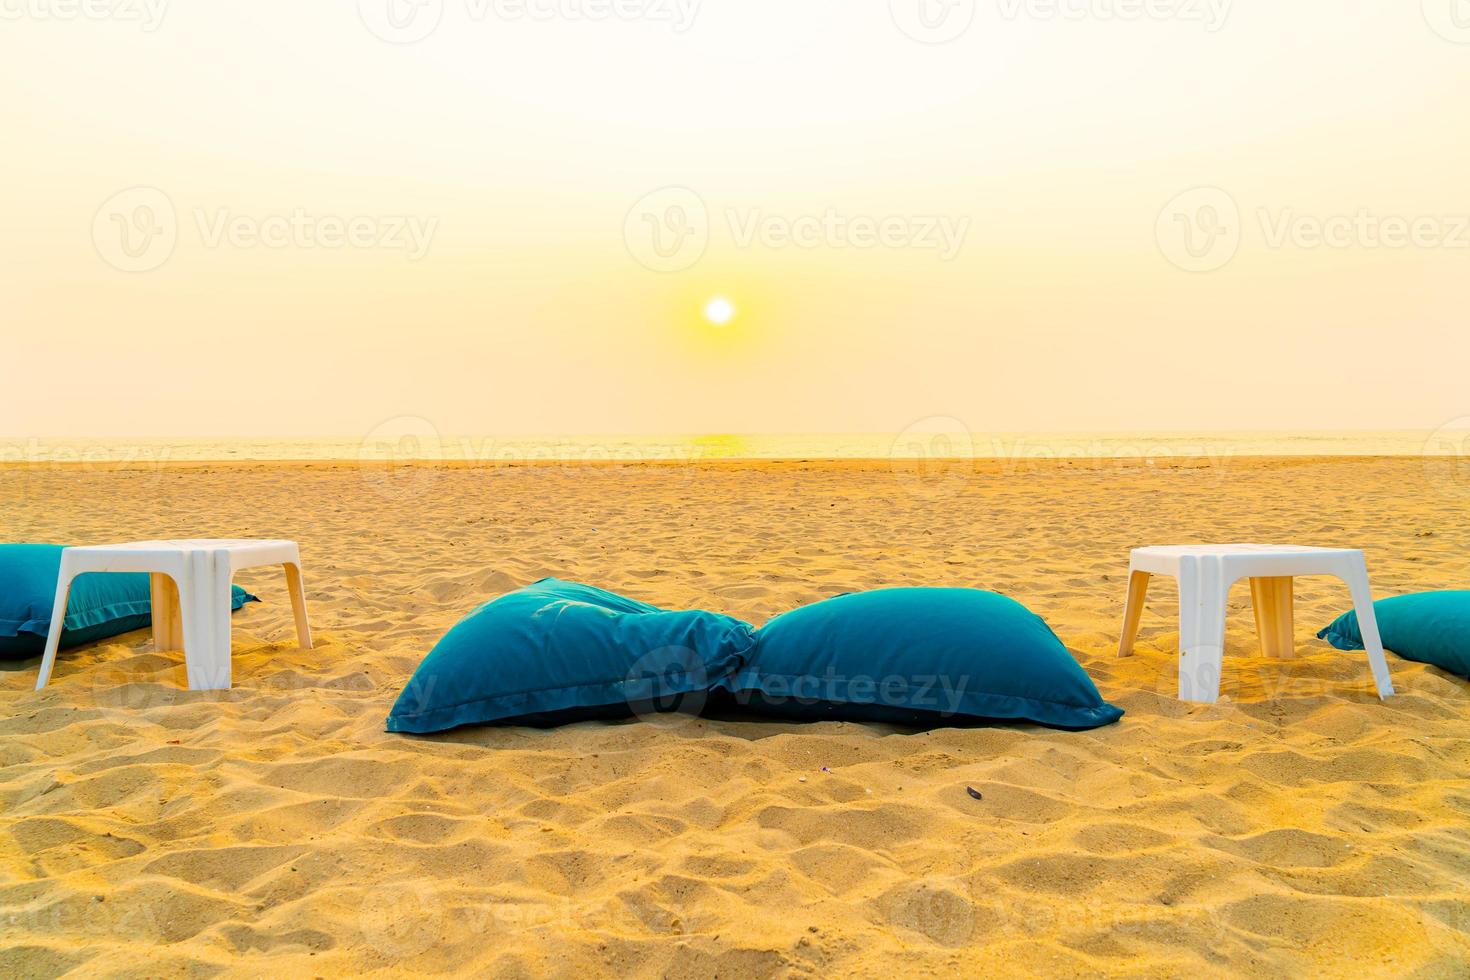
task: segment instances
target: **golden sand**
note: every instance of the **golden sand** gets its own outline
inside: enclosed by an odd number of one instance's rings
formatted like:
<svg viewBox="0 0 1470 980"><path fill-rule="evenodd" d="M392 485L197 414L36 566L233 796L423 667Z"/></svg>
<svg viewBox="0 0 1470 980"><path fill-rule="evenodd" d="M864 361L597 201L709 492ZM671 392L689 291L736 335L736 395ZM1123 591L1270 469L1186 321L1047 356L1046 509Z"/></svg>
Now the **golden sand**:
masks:
<svg viewBox="0 0 1470 980"><path fill-rule="evenodd" d="M1136 658L1114 659L1129 547L1139 544L1254 540L1365 547L1377 595L1470 583L1470 497L1416 460L1217 460L1198 463L946 464L820 463L363 470L348 464L0 469L0 539L87 542L167 536L282 536L300 541L317 649L297 650L282 581L268 569L242 573L240 582L267 600L236 615L233 691L188 693L180 654L154 654L145 632L62 654L51 687L34 694L35 661L0 674L0 975L336 975L377 970L517 976L718 976L1008 974L1464 976L1470 950L1470 683L1390 656L1396 699L1376 701L1363 655L1335 652L1310 635L1347 606L1346 588L1327 578L1299 582L1297 660L1259 658L1244 584L1233 593L1223 702L1207 707L1175 701L1175 590L1161 581L1151 594ZM756 621L840 591L898 585L973 586L1007 592L1045 616L1125 717L1120 724L1080 735L1023 725L919 731L855 724L798 725L682 718L542 730L477 728L428 739L386 734L382 722L399 689L435 638L483 599L547 575L583 580L667 606L700 605Z"/></svg>

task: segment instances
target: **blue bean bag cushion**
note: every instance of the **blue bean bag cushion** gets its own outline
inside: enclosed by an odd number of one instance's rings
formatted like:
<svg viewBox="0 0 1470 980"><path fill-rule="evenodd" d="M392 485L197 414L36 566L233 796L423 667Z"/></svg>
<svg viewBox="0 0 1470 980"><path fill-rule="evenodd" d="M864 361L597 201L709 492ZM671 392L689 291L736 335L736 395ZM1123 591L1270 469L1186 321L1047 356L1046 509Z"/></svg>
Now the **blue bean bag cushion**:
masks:
<svg viewBox="0 0 1470 980"><path fill-rule="evenodd" d="M388 732L432 733L468 724L497 722L540 726L692 708L700 705L713 680L741 666L753 643L751 625L728 616L702 611L669 611L593 587L549 578L487 602L452 628L426 656L397 700L387 720Z"/></svg>
<svg viewBox="0 0 1470 980"><path fill-rule="evenodd" d="M1470 591L1443 591L1400 596L1377 601L1373 604L1383 646L1404 659L1430 664L1461 676L1470 676ZM1363 650L1364 646L1356 612L1351 610L1317 634L1340 650Z"/></svg>
<svg viewBox="0 0 1470 980"><path fill-rule="evenodd" d="M794 719L835 719L929 725L962 719L1015 719L1068 729L1090 729L1117 721L1124 711L1103 701L1091 679L1042 619L1008 597L980 590L903 588L843 595L803 607L774 618L758 631L756 647L746 667L719 685L738 703L756 712Z"/></svg>
<svg viewBox="0 0 1470 980"><path fill-rule="evenodd" d="M63 546L47 544L0 544L0 659L23 659L42 655L49 628ZM151 626L150 579L146 573L88 573L78 576L71 585L60 644L65 649ZM237 586L232 591L232 608L236 610L257 598Z"/></svg>

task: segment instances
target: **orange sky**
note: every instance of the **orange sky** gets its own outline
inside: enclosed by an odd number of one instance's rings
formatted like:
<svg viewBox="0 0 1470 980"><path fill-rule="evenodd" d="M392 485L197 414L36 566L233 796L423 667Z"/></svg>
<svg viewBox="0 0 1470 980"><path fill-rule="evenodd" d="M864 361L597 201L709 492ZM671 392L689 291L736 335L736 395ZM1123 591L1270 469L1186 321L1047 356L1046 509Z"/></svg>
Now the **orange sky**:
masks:
<svg viewBox="0 0 1470 980"><path fill-rule="evenodd" d="M99 0L92 17L50 0L0 0L0 126L7 135L0 215L0 324L12 368L0 399L0 436L349 435L402 415L430 419L442 432L895 432L926 416L953 416L975 430L1432 429L1470 414L1466 283L1470 283L1469 27L1452 18L1455 0L1353 5L1321 0L1276 4L1222 0L993 0L985 2L787 0L372 0L326 4L185 5L158 0ZM702 313L713 296L729 299L735 316L717 328Z"/></svg>

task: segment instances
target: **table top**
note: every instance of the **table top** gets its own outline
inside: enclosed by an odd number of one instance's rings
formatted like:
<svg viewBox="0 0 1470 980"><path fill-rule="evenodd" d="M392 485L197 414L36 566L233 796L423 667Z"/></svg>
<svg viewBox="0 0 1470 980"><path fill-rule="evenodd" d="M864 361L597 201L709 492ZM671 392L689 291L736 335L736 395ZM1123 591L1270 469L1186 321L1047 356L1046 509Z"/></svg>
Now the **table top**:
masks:
<svg viewBox="0 0 1470 980"><path fill-rule="evenodd" d="M1365 556L1362 550L1284 545L1244 543L1240 544L1156 546L1133 549L1129 565L1136 571L1179 575L1186 567L1217 566L1233 577L1291 577L1320 574L1344 575L1365 568Z"/></svg>
<svg viewBox="0 0 1470 980"><path fill-rule="evenodd" d="M75 546L66 550L94 553L139 553L217 551L245 552L294 546L294 542L286 540L258 539L167 539L97 545L85 545Z"/></svg>
<svg viewBox="0 0 1470 980"><path fill-rule="evenodd" d="M1154 555L1168 557L1197 556L1233 556L1266 557L1282 555L1297 556L1319 554L1340 555L1354 553L1359 549L1330 548L1287 545L1249 544L1230 544L1202 545L1142 546L1133 550L1135 554Z"/></svg>

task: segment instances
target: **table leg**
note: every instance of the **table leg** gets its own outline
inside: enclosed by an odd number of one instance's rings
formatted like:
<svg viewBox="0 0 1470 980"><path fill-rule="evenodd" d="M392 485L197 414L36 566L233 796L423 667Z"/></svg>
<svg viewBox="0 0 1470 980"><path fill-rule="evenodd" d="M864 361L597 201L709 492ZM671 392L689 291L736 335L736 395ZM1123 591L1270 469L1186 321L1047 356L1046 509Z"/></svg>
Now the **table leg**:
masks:
<svg viewBox="0 0 1470 980"><path fill-rule="evenodd" d="M1250 581L1252 600L1260 642L1266 657L1280 659L1295 658L1294 625L1294 580L1290 577L1252 577Z"/></svg>
<svg viewBox="0 0 1470 980"><path fill-rule="evenodd" d="M64 630L65 613L71 584L76 574L63 552L53 603L52 617L48 629L47 639L35 689L42 690L49 681L59 647L60 637Z"/></svg>
<svg viewBox="0 0 1470 980"><path fill-rule="evenodd" d="M1360 632L1369 661L1377 693L1382 700L1395 694L1391 681L1376 619L1370 584L1365 561L1359 556L1344 572L1342 576L1350 588L1359 622Z"/></svg>
<svg viewBox="0 0 1470 980"><path fill-rule="evenodd" d="M1122 632L1118 656L1125 657L1132 655L1143 612L1151 574L1146 572L1132 571L1129 579Z"/></svg>
<svg viewBox="0 0 1470 980"><path fill-rule="evenodd" d="M153 640L158 652L183 650L183 629L178 588L171 575L160 573L150 573L150 591Z"/></svg>
<svg viewBox="0 0 1470 980"><path fill-rule="evenodd" d="M299 564L287 562L284 566L298 638L298 644L301 649L310 649L313 647L300 568Z"/></svg>
<svg viewBox="0 0 1470 980"><path fill-rule="evenodd" d="M1225 578L1223 563L1209 560L1182 562L1178 579L1180 595L1180 627L1179 696L1181 700L1214 704L1219 698L1223 660L1227 601L1231 582Z"/></svg>
<svg viewBox="0 0 1470 980"><path fill-rule="evenodd" d="M229 552L224 550L191 552L186 558L184 574L177 584L179 593L188 686L190 690L228 690L231 686L231 586L232 572Z"/></svg>

